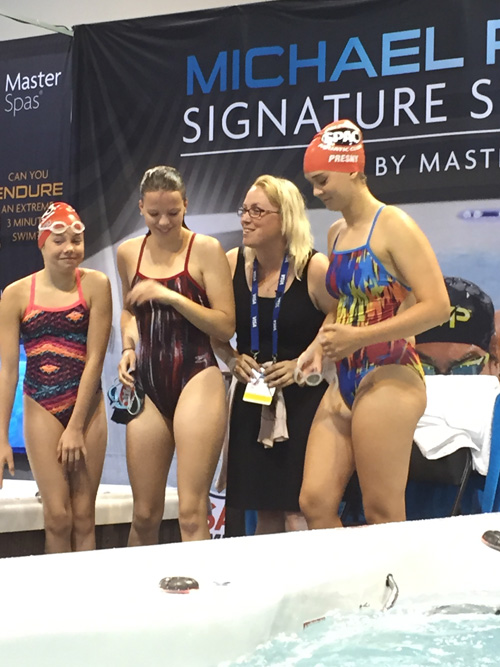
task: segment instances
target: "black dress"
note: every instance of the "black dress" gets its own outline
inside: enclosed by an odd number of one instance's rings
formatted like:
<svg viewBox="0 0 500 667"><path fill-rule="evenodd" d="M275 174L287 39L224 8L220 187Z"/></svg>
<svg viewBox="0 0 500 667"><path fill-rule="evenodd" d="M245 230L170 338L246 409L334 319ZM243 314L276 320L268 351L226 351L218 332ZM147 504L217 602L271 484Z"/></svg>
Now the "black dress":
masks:
<svg viewBox="0 0 500 667"><path fill-rule="evenodd" d="M305 451L311 423L327 386L326 381L317 387L303 387L293 384L283 389L287 413L289 440L276 443L269 450L257 441L261 417L261 406L242 400L246 384L237 383L230 421L226 502L227 507L238 509L299 511L298 499L302 482ZM282 298L278 322L278 361L295 359L305 350L315 337L326 316L314 306L308 294L307 278L308 264L300 280L294 279ZM250 333L250 305L251 293L246 280L243 253L240 247L233 283L236 305L236 325L237 347L239 353L251 354ZM272 318L274 298L258 297L260 347L259 362L271 361L272 356Z"/></svg>

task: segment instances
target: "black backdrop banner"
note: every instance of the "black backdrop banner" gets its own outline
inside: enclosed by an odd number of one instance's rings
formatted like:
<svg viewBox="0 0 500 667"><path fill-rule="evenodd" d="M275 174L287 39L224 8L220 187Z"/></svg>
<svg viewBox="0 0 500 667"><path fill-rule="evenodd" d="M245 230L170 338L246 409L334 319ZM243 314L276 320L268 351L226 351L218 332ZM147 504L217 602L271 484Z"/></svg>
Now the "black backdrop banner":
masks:
<svg viewBox="0 0 500 667"><path fill-rule="evenodd" d="M93 219L100 219L109 231L106 241L114 243L132 231L136 211L126 207L145 169L156 164L173 164L186 178L191 214L221 213L235 210L252 180L261 173L280 175L295 181L315 206L302 174L303 149L323 124L347 116L362 127L366 139L367 172L374 195L393 203L476 199L497 197L500 172L500 7L498 0L375 0L301 1L291 0L77 27L75 31L75 179L73 184L78 207ZM103 247L102 227L98 225L85 237L91 254Z"/></svg>
<svg viewBox="0 0 500 667"><path fill-rule="evenodd" d="M63 35L49 35L40 37L0 42L0 81L2 86L0 108L0 236L1 240L0 263L0 290L13 281L41 268L41 256L36 243L38 221L50 202L67 198L69 191L71 98L70 38Z"/></svg>

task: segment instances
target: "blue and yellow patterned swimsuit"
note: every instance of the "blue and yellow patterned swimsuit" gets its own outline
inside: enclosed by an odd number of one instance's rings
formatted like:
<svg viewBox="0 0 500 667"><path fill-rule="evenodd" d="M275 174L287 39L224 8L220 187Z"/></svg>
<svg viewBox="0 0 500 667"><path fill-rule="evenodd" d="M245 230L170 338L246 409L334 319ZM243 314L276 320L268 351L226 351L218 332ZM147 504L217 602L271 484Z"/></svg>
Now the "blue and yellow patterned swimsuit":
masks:
<svg viewBox="0 0 500 667"><path fill-rule="evenodd" d="M327 291L339 301L336 322L342 324L354 326L366 326L380 322L393 317L411 289L399 282L397 278L388 272L370 248L370 241L374 228L383 206L376 213L365 245L350 250L336 251L335 247L338 237L335 240L330 259L330 263L326 278ZM373 344L360 349L337 363L340 392L346 404L352 407L357 389L362 379L372 370L382 365L397 364L411 367L420 377L424 378L423 370L417 353L412 345L404 338L393 341Z"/></svg>

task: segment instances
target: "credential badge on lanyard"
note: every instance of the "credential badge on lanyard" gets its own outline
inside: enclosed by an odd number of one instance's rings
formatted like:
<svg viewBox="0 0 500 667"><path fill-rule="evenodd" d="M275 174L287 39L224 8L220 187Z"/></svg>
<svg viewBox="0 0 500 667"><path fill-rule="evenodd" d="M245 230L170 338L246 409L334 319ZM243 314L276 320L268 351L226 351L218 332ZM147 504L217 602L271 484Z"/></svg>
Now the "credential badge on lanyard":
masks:
<svg viewBox="0 0 500 667"><path fill-rule="evenodd" d="M288 256L285 254L282 264L274 303L272 325L272 360L274 364L277 360L278 352L278 319L281 305L282 297L285 291L289 262ZM247 385L243 398L245 401L268 405L271 403L276 388L269 388L264 379L263 368L259 371L253 370L254 377ZM257 273L258 263L256 257L253 264L252 278L251 313L251 352L256 360L260 352L259 329L258 296L258 286Z"/></svg>

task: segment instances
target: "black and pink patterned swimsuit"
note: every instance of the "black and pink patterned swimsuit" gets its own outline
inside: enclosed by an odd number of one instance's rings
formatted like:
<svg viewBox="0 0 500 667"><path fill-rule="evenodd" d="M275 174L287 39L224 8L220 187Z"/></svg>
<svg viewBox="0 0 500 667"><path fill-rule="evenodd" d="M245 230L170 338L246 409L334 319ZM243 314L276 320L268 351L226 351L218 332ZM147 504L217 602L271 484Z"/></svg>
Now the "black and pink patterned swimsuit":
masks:
<svg viewBox="0 0 500 667"><path fill-rule="evenodd" d="M139 380L147 396L151 399L163 416L172 420L181 392L192 377L206 368L218 365L211 347L209 336L192 324L172 306L153 301L149 301L134 307L140 340L137 364ZM205 307L210 307L205 290L190 275L188 265L195 234L193 233L189 242L183 271L171 277L153 280ZM144 238L139 255L136 272L132 282L132 286L143 280L151 279L140 272L140 265L149 233Z"/></svg>
<svg viewBox="0 0 500 667"><path fill-rule="evenodd" d="M80 271L76 268L76 281L78 292L78 300L73 304L58 308L41 306L35 303L36 274L32 275L31 281L30 300L22 319L20 329L26 353L27 361L23 392L56 417L65 429L68 425L76 400L81 377L86 363L87 347L87 340L90 312L84 297L81 285Z"/></svg>

